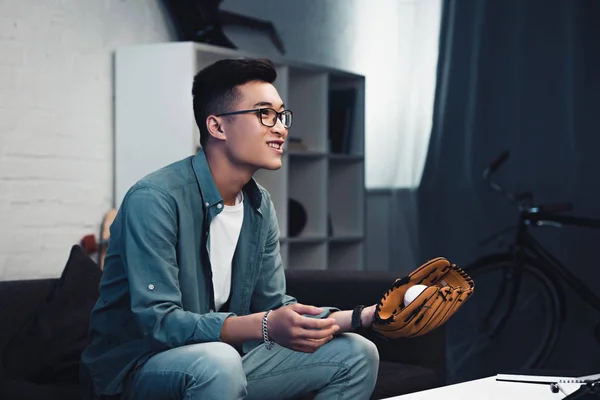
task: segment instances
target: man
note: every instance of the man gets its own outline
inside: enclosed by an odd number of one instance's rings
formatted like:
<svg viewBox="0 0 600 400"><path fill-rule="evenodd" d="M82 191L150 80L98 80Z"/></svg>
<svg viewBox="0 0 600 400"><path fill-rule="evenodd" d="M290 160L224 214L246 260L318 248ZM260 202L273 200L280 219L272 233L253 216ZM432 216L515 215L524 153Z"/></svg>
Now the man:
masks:
<svg viewBox="0 0 600 400"><path fill-rule="evenodd" d="M90 342L82 356L83 370L91 379L95 396L121 396L125 399L282 399L315 391L318 399L368 399L374 387L380 358L375 345L361 336L346 332L360 325L371 326L375 306L349 311L303 305L285 293L285 277L279 250L279 232L275 211L268 192L254 181L252 175L260 168L272 170L281 168L283 147L293 118L273 85L277 73L267 60L220 60L195 75L192 91L195 117L200 130L202 149L195 155L165 167L143 178L128 191L112 226L98 301L91 315Z"/></svg>

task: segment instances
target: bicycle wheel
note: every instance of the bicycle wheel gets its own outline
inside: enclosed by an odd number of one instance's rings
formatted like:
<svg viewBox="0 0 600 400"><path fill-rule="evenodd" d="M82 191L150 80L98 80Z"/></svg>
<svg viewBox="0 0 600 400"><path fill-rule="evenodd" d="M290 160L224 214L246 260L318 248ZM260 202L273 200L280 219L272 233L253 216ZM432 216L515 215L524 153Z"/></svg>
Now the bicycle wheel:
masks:
<svg viewBox="0 0 600 400"><path fill-rule="evenodd" d="M510 254L499 254L481 258L471 265L464 268L474 280L476 289L474 295L465 304L447 323L447 352L448 372L450 383L454 383L479 378L513 370L539 367L549 355L556 341L560 328L561 312L559 295L553 282L537 268L525 262L520 269L515 268L515 263ZM515 295L513 309L509 311L511 294Z"/></svg>

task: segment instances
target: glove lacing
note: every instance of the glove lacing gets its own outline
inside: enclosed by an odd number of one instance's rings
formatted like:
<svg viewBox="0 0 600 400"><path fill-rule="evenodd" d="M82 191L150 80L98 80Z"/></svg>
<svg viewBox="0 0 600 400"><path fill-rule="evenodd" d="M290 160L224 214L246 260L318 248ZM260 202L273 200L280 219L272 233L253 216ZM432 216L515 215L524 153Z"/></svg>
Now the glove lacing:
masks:
<svg viewBox="0 0 600 400"><path fill-rule="evenodd" d="M383 295L379 302L377 303L375 313L375 319L380 323L385 323L390 324L393 320L393 316L383 320L380 316L380 311L383 306L383 303L389 294L394 290L410 282L410 276L406 276L402 278L395 281L391 286ZM403 304L400 304L400 308L402 308Z"/></svg>

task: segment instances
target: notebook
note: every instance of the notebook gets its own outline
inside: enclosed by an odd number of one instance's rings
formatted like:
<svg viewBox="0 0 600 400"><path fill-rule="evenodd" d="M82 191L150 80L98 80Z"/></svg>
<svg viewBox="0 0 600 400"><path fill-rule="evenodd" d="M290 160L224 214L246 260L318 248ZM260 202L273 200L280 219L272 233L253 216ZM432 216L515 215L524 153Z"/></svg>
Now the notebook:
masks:
<svg viewBox="0 0 600 400"><path fill-rule="evenodd" d="M559 383L586 383L584 382L600 379L600 373L596 373L598 374L593 374L572 378L568 378L558 382Z"/></svg>
<svg viewBox="0 0 600 400"><path fill-rule="evenodd" d="M500 373L495 376L497 381L526 383L545 384L555 383L572 384L577 384L578 388L581 383L590 380L600 379L600 373L581 375L581 371L568 370L564 371L550 370L528 370L526 371L516 371L512 373Z"/></svg>
<svg viewBox="0 0 600 400"><path fill-rule="evenodd" d="M576 379L575 377L562 375L540 375L518 374L496 374L496 381L519 383L547 384L566 381L572 379Z"/></svg>
<svg viewBox="0 0 600 400"><path fill-rule="evenodd" d="M558 381L557 386L562 393L566 395L570 395L579 389L583 383L587 381L591 381L595 380L600 379L600 373L596 374L589 375Z"/></svg>

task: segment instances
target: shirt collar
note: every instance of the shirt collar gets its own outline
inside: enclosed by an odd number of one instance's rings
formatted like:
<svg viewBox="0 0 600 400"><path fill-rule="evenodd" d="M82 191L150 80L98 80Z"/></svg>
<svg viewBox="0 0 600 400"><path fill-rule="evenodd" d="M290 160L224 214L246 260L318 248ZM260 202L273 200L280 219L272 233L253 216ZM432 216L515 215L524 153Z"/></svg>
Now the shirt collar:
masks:
<svg viewBox="0 0 600 400"><path fill-rule="evenodd" d="M192 162L194 171L200 190L204 207L210 207L222 202L222 198L216 186L209 167L204 150L201 148L193 158ZM246 197L254 208L259 209L262 199L262 195L255 180L252 177L249 182L243 187Z"/></svg>

